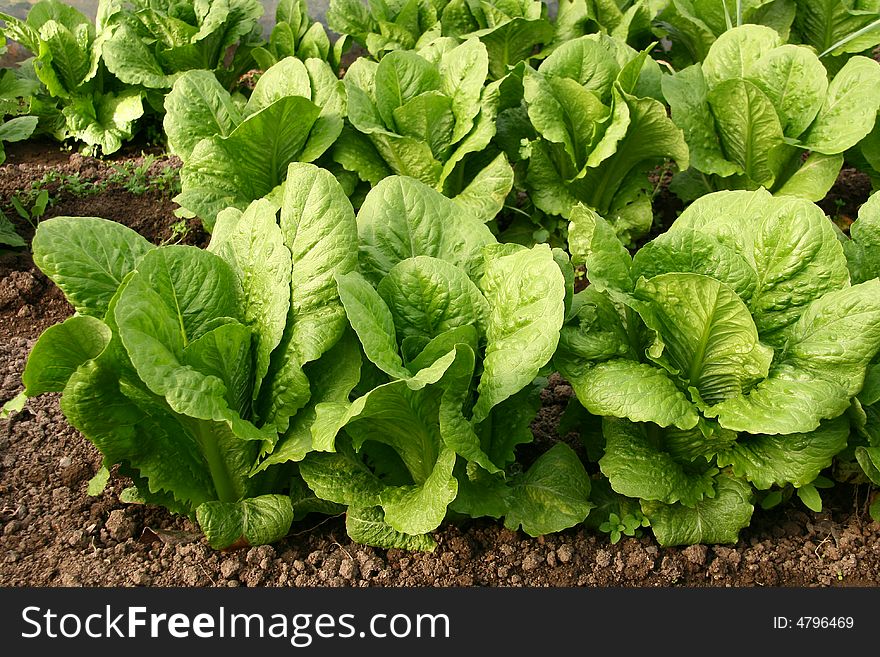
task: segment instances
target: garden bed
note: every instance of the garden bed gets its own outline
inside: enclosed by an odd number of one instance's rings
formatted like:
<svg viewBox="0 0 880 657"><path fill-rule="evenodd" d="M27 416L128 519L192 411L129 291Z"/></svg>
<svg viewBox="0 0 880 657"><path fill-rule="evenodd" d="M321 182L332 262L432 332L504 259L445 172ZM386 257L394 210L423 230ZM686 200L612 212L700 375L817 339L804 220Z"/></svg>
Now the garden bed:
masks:
<svg viewBox="0 0 880 657"><path fill-rule="evenodd" d="M758 508L736 545L662 548L648 535L611 544L607 535L577 528L536 539L484 520L442 526L434 535L439 546L430 554L378 549L355 544L346 535L343 517L310 516L294 524L288 537L270 546L219 552L209 548L195 525L160 509L124 504L118 499L126 480L114 475L102 495L88 496L87 483L100 467L100 453L64 420L55 393L29 400L24 410L0 425L0 584L6 586L264 586L880 586L880 526L867 516L867 486L838 485L825 501L825 510L816 514L794 501L767 512ZM155 243L179 241L204 247L207 238L197 222L181 223L173 214L174 161L131 146L106 162L65 152L54 145L30 142L8 146L8 160L0 169L0 207L28 240L33 229L12 211L10 199L36 187L48 190L53 200L45 215L99 216L122 222ZM42 331L73 313L62 294L34 265L26 251L0 256L0 405L22 390L20 378L29 350ZM532 426L537 442L520 450L543 449L559 439L557 425L572 390L555 374L543 394L543 407ZM847 169L822 207L844 224L871 189L863 176ZM573 448L580 449L575 436L562 436Z"/></svg>

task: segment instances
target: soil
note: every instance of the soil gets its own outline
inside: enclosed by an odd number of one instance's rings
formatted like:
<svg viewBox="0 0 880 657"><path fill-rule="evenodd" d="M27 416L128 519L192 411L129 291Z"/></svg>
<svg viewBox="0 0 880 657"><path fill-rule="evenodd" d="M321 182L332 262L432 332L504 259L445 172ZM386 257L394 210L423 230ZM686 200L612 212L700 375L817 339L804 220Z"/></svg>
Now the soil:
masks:
<svg viewBox="0 0 880 657"><path fill-rule="evenodd" d="M486 519L446 525L434 534L439 546L430 554L362 547L347 539L343 517L310 516L295 524L288 536L274 545L217 552L208 547L193 524L157 508L123 504L118 498L127 481L113 472L108 487L96 498L87 495L87 483L101 465L99 452L64 420L55 393L29 400L24 409L0 425L0 586L311 586L348 587L386 586L739 587L793 587L880 586L880 526L865 513L868 488L839 485L820 514L790 503L769 511L758 509L735 545L662 548L649 534L611 544L606 536L581 527L535 539ZM21 391L20 378L28 353L41 331L73 313L58 290L35 267L26 251L0 257L0 405ZM204 247L207 235L193 222L181 238L169 189L152 189L136 194L117 183L109 184L101 195L81 197L55 182L48 186L55 200L45 215L99 215L129 225L156 244L170 239ZM144 154L129 149L106 162L61 151L54 144L10 144L8 162L0 168L0 207L28 239L33 229L16 218L9 199L52 170L98 185L112 176L114 162L143 163ZM562 439L584 454L576 435L557 436L557 425L573 390L555 374L543 394L543 406L533 425L536 440L531 451ZM834 194L857 207L869 190L854 172L846 172ZM180 163L162 157L150 166L153 174Z"/></svg>

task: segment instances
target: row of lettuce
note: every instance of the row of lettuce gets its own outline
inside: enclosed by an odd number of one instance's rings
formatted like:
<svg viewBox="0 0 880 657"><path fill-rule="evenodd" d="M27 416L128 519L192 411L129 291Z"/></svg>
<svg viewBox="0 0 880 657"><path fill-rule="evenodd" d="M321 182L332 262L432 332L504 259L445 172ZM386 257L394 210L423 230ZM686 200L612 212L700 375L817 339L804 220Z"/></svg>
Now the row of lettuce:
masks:
<svg viewBox="0 0 880 657"><path fill-rule="evenodd" d="M877 8L842 2L562 2L554 22L536 2L371 3L333 2L328 21L367 51L337 75L346 35L331 47L299 3L281 3L270 41L260 41L242 2L101 3L96 26L59 2L42 0L25 21L5 20L39 56L2 80L24 85L29 69L45 87L30 99L70 137L77 106L105 107L120 145L147 108L161 118L169 150L181 158L180 215L199 217L212 236L207 251L178 245L155 246L121 225L95 218L57 218L40 223L32 244L35 262L64 292L77 314L42 334L23 375L27 396L60 391L64 415L103 453L105 466L91 487L100 490L115 465L135 482L125 499L158 504L196 519L214 547L273 542L308 513L344 514L353 540L383 547L431 549L433 532L447 519L488 516L537 536L585 523L617 537L649 527L662 545L733 542L759 504L768 508L796 494L810 509L822 508L819 490L836 482L880 483L880 196L871 197L846 236L818 208L846 160L872 171L880 93L880 65L862 53L875 44ZM562 424L582 436L585 459L562 443L527 446L547 375L559 371L576 391ZM672 188L688 206L667 231L636 250L652 229L652 200L663 177L674 172ZM66 29L87 56L67 57L49 43ZM650 39L660 25L673 44L664 60ZM255 63L263 71L250 91L233 83ZM590 286L575 294L575 267L585 265ZM813 15L820 3L829 7L825 22Z"/></svg>
<svg viewBox="0 0 880 657"><path fill-rule="evenodd" d="M845 160L876 177L880 174L880 126L874 129L880 100L880 66L869 53L880 41L880 4L847 0L809 1L564 0L551 21L545 4L537 0L411 0L404 2L334 0L326 19L341 36L332 43L323 25L310 20L305 0L281 1L268 41L261 35L262 4L254 0L100 1L95 22L58 0L40 0L23 21L1 13L5 34L35 54L20 67L2 71L0 93L5 116L27 113L0 126L0 141L25 138L34 131L79 141L106 154L116 151L145 122L183 162L180 216L199 216L209 228L220 210L278 192L290 161L313 162L333 172L357 208L377 182L392 174L412 176L477 212L505 242L562 246L572 206L583 203L609 220L627 245L648 234L660 178L676 171L671 188L685 203L714 190L759 188L818 202L827 194ZM363 50L339 79L340 60L353 43ZM262 71L256 86L240 86L243 73Z"/></svg>
<svg viewBox="0 0 880 657"><path fill-rule="evenodd" d="M572 208L569 255L563 250L498 242L481 218L422 182L394 174L377 183L356 212L335 176L314 164L292 163L281 196L219 211L208 250L179 245L154 246L121 224L97 218L61 217L40 222L33 243L34 260L75 306L76 315L44 332L31 352L23 377L27 396L60 391L63 414L103 453L105 467L89 488L99 492L114 465L135 482L123 499L158 504L196 519L214 547L273 542L308 513L344 514L352 540L387 548L432 549L432 534L446 519L490 517L536 537L585 523L618 537L648 526L662 545L735 542L758 504L769 508L796 494L810 509L822 509L820 490L836 482L880 483L880 193L870 197L847 237L810 201L758 191L714 191L691 204L667 231L631 255L607 221L582 203ZM576 390L562 424L582 435L586 459L563 442L529 446L542 388L557 370ZM591 285L575 294L573 267L585 263Z"/></svg>

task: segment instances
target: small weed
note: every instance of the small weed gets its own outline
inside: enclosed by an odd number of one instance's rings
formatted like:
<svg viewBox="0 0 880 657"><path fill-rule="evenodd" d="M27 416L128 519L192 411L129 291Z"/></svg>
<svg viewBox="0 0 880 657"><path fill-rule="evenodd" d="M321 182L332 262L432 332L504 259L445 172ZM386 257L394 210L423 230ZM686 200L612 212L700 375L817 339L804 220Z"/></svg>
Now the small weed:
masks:
<svg viewBox="0 0 880 657"><path fill-rule="evenodd" d="M20 217L25 220L35 229L40 218L44 215L50 200L49 194L46 189L42 189L37 194L32 203L29 210L16 193L11 199L11 203Z"/></svg>
<svg viewBox="0 0 880 657"><path fill-rule="evenodd" d="M190 231L190 228L186 219L181 219L170 226L171 236L163 242L163 244L170 243L177 244L184 240L188 235Z"/></svg>
<svg viewBox="0 0 880 657"><path fill-rule="evenodd" d="M619 542L622 536L637 537L641 536L640 528L649 526L649 520L638 511L634 514L624 514L622 518L615 513L610 514L608 520L599 526L599 530L610 535L610 541L613 545Z"/></svg>

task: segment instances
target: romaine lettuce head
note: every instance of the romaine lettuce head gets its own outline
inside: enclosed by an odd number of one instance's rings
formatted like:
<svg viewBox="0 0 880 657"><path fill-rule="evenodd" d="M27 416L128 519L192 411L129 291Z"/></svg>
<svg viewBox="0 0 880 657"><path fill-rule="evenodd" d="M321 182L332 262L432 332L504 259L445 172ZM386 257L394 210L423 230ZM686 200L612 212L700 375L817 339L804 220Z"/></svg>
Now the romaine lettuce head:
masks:
<svg viewBox="0 0 880 657"><path fill-rule="evenodd" d="M259 39L260 26L258 22L264 11L263 5L256 0L187 1L167 0L160 2L145 0L132 0L124 3L114 2L106 3L103 35L103 58L108 69L125 84L163 90L171 88L175 80L182 72L196 69L212 71L229 85L254 64L250 51ZM235 56L231 63L226 61L232 46Z"/></svg>
<svg viewBox="0 0 880 657"><path fill-rule="evenodd" d="M662 543L700 541L693 527L673 531L673 523L702 516L701 505L718 493L722 475L740 482L724 481L727 498L736 509L737 529L749 521L740 484L743 480L760 490L789 485L805 489L846 445L850 426L846 414L865 383L868 368L880 349L880 279L859 277L853 285L843 247L832 224L816 205L791 197L777 198L763 190L712 193L691 204L666 232L630 257L605 220L581 205L570 224L570 244L574 261L585 263L591 286L576 297L577 316L562 329L555 365L570 380L581 403L593 414L606 417L606 449L600 465L615 491L651 502L643 508ZM850 250L864 248L858 228ZM658 504L684 507L675 513ZM735 532L727 532L723 541L735 540Z"/></svg>
<svg viewBox="0 0 880 657"><path fill-rule="evenodd" d="M453 197L485 221L492 219L500 210L513 184L513 172L503 154L488 149L496 128L500 81L486 86L489 62L486 47L475 37L458 44L452 39L442 39L420 51L394 51L377 63L362 57L353 63L344 78L348 99L348 118L352 129L344 131L333 149L333 157L342 167L374 185L388 175L397 174L415 178Z"/></svg>
<svg viewBox="0 0 880 657"><path fill-rule="evenodd" d="M640 53L607 35L593 34L560 44L535 70L527 69L523 85L529 120L538 137L529 143L526 188L535 206L548 214L569 217L577 204L582 203L606 217L626 244L647 233L652 223L650 170L671 159L683 170L688 166L688 151L682 132L667 116L665 105L658 101L660 73L658 64L644 51Z"/></svg>
<svg viewBox="0 0 880 657"><path fill-rule="evenodd" d="M724 189L755 189L761 186L779 195L789 195L814 201L821 200L835 181L843 162L843 153L860 142L872 130L880 103L880 64L865 56L854 56L830 79L823 62L810 47L783 43L779 34L768 26L746 25L727 31L714 42L703 62L662 78L663 93L669 103L675 123L683 129L691 154L691 169L673 181L673 190L686 201L710 191Z"/></svg>
<svg viewBox="0 0 880 657"><path fill-rule="evenodd" d="M285 535L294 516L290 467L268 467L291 459L266 460L314 418L314 399L346 399L358 379L360 357L352 337L346 334L346 321L334 279L353 270L357 261L357 231L353 210L331 174L312 165L294 163L287 174L293 183L284 194L280 216L267 200L256 201L243 212L233 209L222 213L222 226L208 250L176 245L154 246L123 225L94 217L60 217L41 222L33 242L34 262L59 286L77 312L73 317L45 331L32 350L23 377L27 396L61 391L61 407L67 419L102 451L105 466L117 465L135 481L137 498L196 518L213 546L268 543Z"/></svg>
<svg viewBox="0 0 880 657"><path fill-rule="evenodd" d="M182 158L181 193L174 199L181 207L180 214L200 217L208 230L212 229L218 213L226 207L246 208L251 201L271 195L276 205L290 162L314 162L326 152L341 134L346 108L345 88L326 61L311 58L304 62L288 56L267 70L260 78L246 104L242 108L209 71L190 71L180 76L165 100L164 128L168 136L170 150Z"/></svg>
<svg viewBox="0 0 880 657"><path fill-rule="evenodd" d="M367 196L357 216L359 240L359 270L336 276L338 293L372 374L359 385L360 395L352 401L319 403L311 435L313 451L300 465L300 472L318 497L351 507L348 527L354 539L386 547L433 544L429 536L451 509L472 515L506 516L508 525L536 534L559 530L582 521L589 510L589 481L579 459L564 445L547 452L524 475L505 471L515 461L514 447L533 438L528 426L538 408L534 384L554 353L570 292L571 270L567 258L545 246L530 248L498 244L484 223L429 186L409 177L392 176L379 183Z"/></svg>

